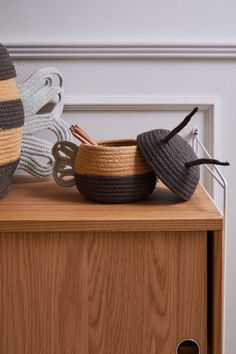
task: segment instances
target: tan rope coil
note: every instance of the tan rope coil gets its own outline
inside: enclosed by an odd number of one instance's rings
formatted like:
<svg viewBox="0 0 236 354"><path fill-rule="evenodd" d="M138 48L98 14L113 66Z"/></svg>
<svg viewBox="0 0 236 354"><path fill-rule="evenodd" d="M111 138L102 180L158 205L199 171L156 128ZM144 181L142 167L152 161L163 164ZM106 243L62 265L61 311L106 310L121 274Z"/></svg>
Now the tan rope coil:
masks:
<svg viewBox="0 0 236 354"><path fill-rule="evenodd" d="M149 172L151 171L151 169L142 157L137 147L135 140L129 139L122 139L120 140L99 141L97 145L81 144L75 163L75 173L92 175L103 176L120 176L137 175Z"/></svg>

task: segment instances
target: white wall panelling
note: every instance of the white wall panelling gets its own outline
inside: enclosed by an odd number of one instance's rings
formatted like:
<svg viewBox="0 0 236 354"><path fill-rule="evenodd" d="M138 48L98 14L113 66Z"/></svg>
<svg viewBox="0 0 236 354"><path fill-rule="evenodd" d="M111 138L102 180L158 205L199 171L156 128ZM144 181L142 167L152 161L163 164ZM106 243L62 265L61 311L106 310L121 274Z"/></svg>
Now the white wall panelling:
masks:
<svg viewBox="0 0 236 354"><path fill-rule="evenodd" d="M110 112L114 111L118 112L127 111L147 111L145 112L154 111L179 111L183 112L192 110L193 107L198 106L200 111L204 112L204 131L201 132L203 141L207 149L211 154L220 158L221 154L221 98L217 96L155 96L93 96L89 97L73 96L66 96L65 99L64 111L83 111Z"/></svg>

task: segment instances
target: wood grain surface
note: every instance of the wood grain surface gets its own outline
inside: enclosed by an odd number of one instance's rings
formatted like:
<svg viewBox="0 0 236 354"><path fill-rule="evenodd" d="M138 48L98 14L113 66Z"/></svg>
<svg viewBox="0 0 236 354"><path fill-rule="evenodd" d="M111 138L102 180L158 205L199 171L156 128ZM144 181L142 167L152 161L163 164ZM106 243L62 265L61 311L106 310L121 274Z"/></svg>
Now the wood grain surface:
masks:
<svg viewBox="0 0 236 354"><path fill-rule="evenodd" d="M84 235L77 236L73 234L69 235L35 234L30 235L24 234L17 234L11 235L1 234L0 239L0 319L0 353L9 354L31 354L87 353L88 336L87 315L87 276L86 251Z"/></svg>
<svg viewBox="0 0 236 354"><path fill-rule="evenodd" d="M209 270L209 276L210 284L211 288L209 301L210 311L211 319L210 317L211 324L210 331L209 335L210 335L209 341L212 349L212 354L222 354L223 352L222 348L223 340L223 326L224 316L223 312L224 296L224 234L220 232L213 232L209 234L210 259Z"/></svg>
<svg viewBox="0 0 236 354"><path fill-rule="evenodd" d="M74 188L62 188L56 185L51 179L43 182L34 178L21 176L14 179L14 184L6 197L0 201L0 232L31 231L44 232L55 231L59 232L76 231L168 231L182 230L184 231L205 230L222 230L223 226L222 216L206 194L200 185L191 200L184 202L160 184L158 184L155 192L146 201L119 205L100 204L88 201L82 197L78 191Z"/></svg>
<svg viewBox="0 0 236 354"><path fill-rule="evenodd" d="M121 233L1 233L0 238L0 353L9 354L173 354L178 342L185 338L192 338L198 341L201 347L201 354L207 354L207 239L206 232L153 232L149 233L135 232Z"/></svg>

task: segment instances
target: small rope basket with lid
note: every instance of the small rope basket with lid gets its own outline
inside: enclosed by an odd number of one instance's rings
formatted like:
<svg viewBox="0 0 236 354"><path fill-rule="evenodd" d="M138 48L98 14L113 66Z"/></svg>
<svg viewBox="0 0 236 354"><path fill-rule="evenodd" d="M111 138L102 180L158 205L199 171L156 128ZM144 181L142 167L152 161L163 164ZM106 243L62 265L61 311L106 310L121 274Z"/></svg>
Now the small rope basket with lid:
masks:
<svg viewBox="0 0 236 354"><path fill-rule="evenodd" d="M199 108L195 107L184 119L180 124L170 131L165 129L156 129L139 134L137 140L111 140L98 142L92 138L77 125L70 127L72 134L82 142L79 149L75 144L65 141L56 143L53 148L53 154L55 158L54 177L57 183L62 186L70 186L76 184L80 192L89 199L100 202L117 203L136 201L147 198L152 192L156 185L157 178L182 200L189 200L195 191L200 179L200 164L210 164L228 166L229 162L222 162L216 159L198 158L192 148L178 133L186 126ZM67 178L72 175L72 179Z"/></svg>
<svg viewBox="0 0 236 354"><path fill-rule="evenodd" d="M135 140L125 140L115 140L101 141L96 145L81 144L80 147L72 143L65 141L59 142L54 145L53 152L56 161L54 167L54 177L57 183L62 186L70 186L76 184L79 192L89 199L99 202L112 203L121 203L142 200L148 197L154 189L156 184L156 176L140 154ZM68 175L72 175L72 179L68 180Z"/></svg>

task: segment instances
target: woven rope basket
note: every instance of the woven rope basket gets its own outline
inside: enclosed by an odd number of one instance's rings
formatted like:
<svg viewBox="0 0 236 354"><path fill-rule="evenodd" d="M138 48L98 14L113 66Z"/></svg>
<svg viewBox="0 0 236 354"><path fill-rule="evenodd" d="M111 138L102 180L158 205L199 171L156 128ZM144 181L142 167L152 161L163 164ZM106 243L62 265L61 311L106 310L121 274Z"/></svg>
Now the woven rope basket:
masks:
<svg viewBox="0 0 236 354"><path fill-rule="evenodd" d="M99 202L114 203L121 203L141 200L147 198L152 192L156 184L156 177L140 154L135 140L110 140L108 141L100 141L98 146L93 145L81 144L79 148L73 144L65 142L61 142L54 145L53 152L56 161L54 169L54 177L57 183L63 186L67 186L75 184L80 192L82 194L89 199ZM71 161L70 165L74 176L74 180L68 180L68 168L65 167L65 162L68 164L69 159Z"/></svg>
<svg viewBox="0 0 236 354"><path fill-rule="evenodd" d="M0 198L4 196L9 189L14 172L19 163L24 120L24 113L22 101L16 85L16 74L14 66L5 47L0 43Z"/></svg>

